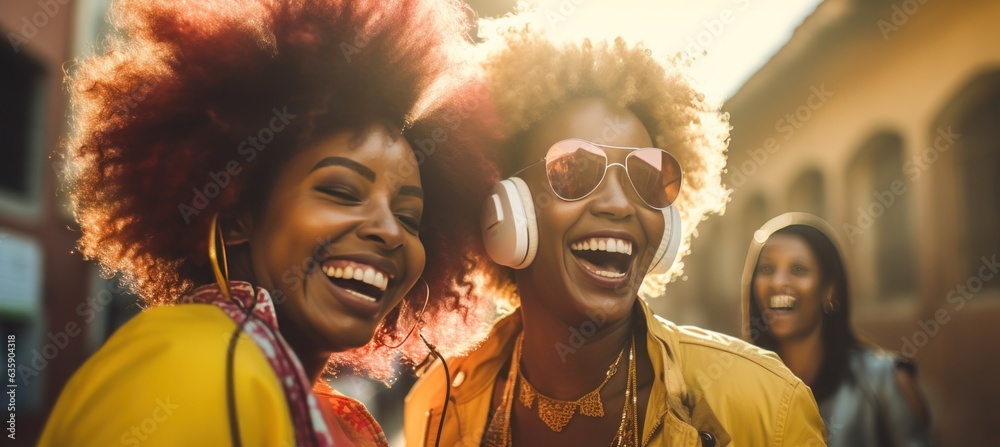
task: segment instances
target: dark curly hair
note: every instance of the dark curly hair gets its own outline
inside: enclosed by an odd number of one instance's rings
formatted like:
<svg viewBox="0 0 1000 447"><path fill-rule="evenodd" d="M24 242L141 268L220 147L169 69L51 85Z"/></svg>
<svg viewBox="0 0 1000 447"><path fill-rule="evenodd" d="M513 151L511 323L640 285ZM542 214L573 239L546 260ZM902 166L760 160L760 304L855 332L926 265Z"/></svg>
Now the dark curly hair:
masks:
<svg viewBox="0 0 1000 447"><path fill-rule="evenodd" d="M211 215L232 213L241 208L258 209L265 200L278 167L301 147L341 131L362 131L378 124L402 132L416 152L426 197L422 239L428 256L425 277L432 291L423 333L445 352L460 352L469 338L461 334L486 327L493 308L481 298L475 278L488 274L475 211L498 175L486 156L497 139L490 121L492 107L470 70L462 69L463 54L471 45L466 36L468 21L460 4L446 1L300 0L118 0L111 12L115 30L100 52L75 65L67 79L72 109L72 132L66 143L67 171L75 215L82 232L78 247L87 258L99 260L107 274L120 273L127 285L149 306L170 304L197 285L213 282L206 250ZM337 356L336 361L368 370L373 376L387 377L395 351L383 345L401 337L396 322L415 318L400 314L397 306L369 345ZM404 358L421 360L426 352L415 336L403 346ZM286 118L287 127L264 138L263 130L275 115ZM407 302L424 302L422 286L406 297ZM254 134L262 141L246 144ZM225 177L223 171L239 172Z"/></svg>

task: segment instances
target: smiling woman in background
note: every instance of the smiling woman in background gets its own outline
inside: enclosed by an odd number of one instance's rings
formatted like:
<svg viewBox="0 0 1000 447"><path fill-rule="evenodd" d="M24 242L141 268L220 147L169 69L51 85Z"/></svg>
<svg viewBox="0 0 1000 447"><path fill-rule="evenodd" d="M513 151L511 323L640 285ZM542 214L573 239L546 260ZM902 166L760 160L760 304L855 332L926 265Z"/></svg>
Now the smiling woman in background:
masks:
<svg viewBox="0 0 1000 447"><path fill-rule="evenodd" d="M471 354L451 360L450 399L445 403L444 369L440 363L419 380L406 400L405 433L408 445L443 445L480 446L794 446L823 445L824 432L816 406L807 387L794 377L776 356L734 338L692 327L679 327L654 315L638 294L647 275L668 272L678 253L685 251L696 226L706 215L723 210L728 193L721 181L729 128L722 113L705 102L675 65L662 65L641 46L630 47L620 39L612 43L553 44L533 26L508 27L499 49L486 60L487 79L502 120L506 180L497 185L483 209L484 241L493 260L506 267L520 307L495 324L489 338ZM719 372L707 379L705 371Z"/></svg>
<svg viewBox="0 0 1000 447"><path fill-rule="evenodd" d="M497 175L478 148L489 148L492 134L469 109L454 118L472 84L457 59L468 46L466 13L453 2L404 0L388 4L378 1L304 0L242 1L122 0L111 11L120 33L111 39L107 50L80 63L68 81L73 103L73 133L68 143L74 210L82 232L79 249L110 272L118 272L150 308L119 329L67 383L40 439L44 446L140 444L147 446L219 445L302 446L386 445L385 435L360 403L335 393L318 380L330 358L383 377L397 355L419 362L428 352L412 332L419 320L429 322L422 332L444 351L468 341L457 328L474 328L485 314L466 282L482 253L476 219L464 211L479 205Z"/></svg>
<svg viewBox="0 0 1000 447"><path fill-rule="evenodd" d="M850 291L846 270L834 229L822 219L806 213L786 213L771 220L755 232L743 274L743 329L745 338L756 345L776 351L791 371L812 387L829 435L828 442L831 447L918 447L934 445L928 414L916 384L914 364L860 340L849 324Z"/></svg>

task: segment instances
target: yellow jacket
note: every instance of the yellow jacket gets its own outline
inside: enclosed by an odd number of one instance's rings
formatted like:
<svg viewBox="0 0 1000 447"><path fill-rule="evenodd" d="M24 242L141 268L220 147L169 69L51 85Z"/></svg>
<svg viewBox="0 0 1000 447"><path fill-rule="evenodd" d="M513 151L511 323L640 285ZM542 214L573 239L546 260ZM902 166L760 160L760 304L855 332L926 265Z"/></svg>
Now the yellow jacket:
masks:
<svg viewBox="0 0 1000 447"><path fill-rule="evenodd" d="M77 371L66 385L49 418L39 444L43 446L196 446L230 446L225 374L228 343L235 328L235 322L216 306L207 304L184 304L171 307L153 308L138 315L121 328ZM237 343L234 359L234 380L243 446L294 446L295 432L283 389L268 361L254 342Z"/></svg>
<svg viewBox="0 0 1000 447"><path fill-rule="evenodd" d="M647 325L647 347L656 377L642 428L642 445L681 447L702 447L704 439L715 439L703 445L742 447L785 446L825 446L825 430L811 391L785 367L776 355L735 338L694 327L678 326L653 314L646 304L639 300ZM521 329L520 311L516 311L498 322L483 345L467 356L449 361L452 378L451 395L441 439L441 446L479 446L487 424L494 381L501 367L511 354L514 342ZM404 432L408 447L433 446L445 397L444 371L438 363L418 381L406 398Z"/></svg>

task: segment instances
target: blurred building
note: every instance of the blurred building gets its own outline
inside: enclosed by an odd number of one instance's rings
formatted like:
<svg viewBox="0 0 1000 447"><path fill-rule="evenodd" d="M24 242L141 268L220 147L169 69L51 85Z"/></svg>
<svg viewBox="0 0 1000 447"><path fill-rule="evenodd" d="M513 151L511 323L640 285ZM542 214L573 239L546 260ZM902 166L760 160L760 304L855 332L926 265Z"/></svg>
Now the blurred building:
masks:
<svg viewBox="0 0 1000 447"><path fill-rule="evenodd" d="M0 47L0 221L0 333L7 342L13 335L15 359L15 440L11 445L33 445L61 388L83 361L123 322L138 311L133 298L126 294L115 281L104 279L95 265L84 261L74 249L78 237L60 177L63 161L56 152L67 129L68 104L63 85L64 70L72 70L72 59L91 50L106 27L105 18L109 0L35 0L0 2L0 30L5 38Z"/></svg>
<svg viewBox="0 0 1000 447"><path fill-rule="evenodd" d="M827 0L795 32L790 41L725 104L733 126L726 182L735 190L725 215L703 222L686 263L685 280L668 286L667 296L653 303L659 313L677 322L696 324L738 336L740 320L740 279L752 232L770 218L787 211L808 211L826 219L840 231L853 281L852 321L862 334L877 344L913 357L919 366L919 381L927 396L942 445L992 445L992 431L1000 420L1000 382L996 381L1000 350L993 344L1000 336L1000 174L1000 6L998 2L967 0L940 2L929 0Z"/></svg>

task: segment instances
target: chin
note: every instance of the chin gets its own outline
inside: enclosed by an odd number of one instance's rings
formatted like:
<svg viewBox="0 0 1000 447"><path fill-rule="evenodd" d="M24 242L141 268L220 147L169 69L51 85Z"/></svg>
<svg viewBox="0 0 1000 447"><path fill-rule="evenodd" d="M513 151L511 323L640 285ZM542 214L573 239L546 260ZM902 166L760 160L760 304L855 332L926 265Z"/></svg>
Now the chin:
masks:
<svg viewBox="0 0 1000 447"><path fill-rule="evenodd" d="M317 331L323 339L321 343L325 350L333 352L339 352L357 348L364 346L370 342L374 335L376 329L376 325L362 324L355 322L347 327L329 328L330 327L321 328Z"/></svg>
<svg viewBox="0 0 1000 447"><path fill-rule="evenodd" d="M617 294L614 296L582 293L578 290L573 293L576 309L581 314L585 321L590 320L595 320L609 322L620 321L628 317L634 304L634 299L629 299L626 295L618 296Z"/></svg>

